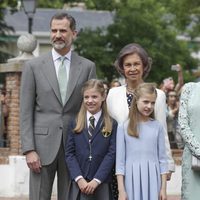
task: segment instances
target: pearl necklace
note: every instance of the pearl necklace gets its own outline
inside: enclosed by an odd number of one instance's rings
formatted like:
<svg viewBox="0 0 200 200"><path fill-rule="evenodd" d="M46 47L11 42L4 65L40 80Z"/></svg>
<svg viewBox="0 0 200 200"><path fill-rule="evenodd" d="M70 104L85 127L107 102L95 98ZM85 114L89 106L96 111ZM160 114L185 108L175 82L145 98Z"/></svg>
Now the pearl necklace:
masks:
<svg viewBox="0 0 200 200"><path fill-rule="evenodd" d="M134 92L135 90L131 88L130 89L127 85L126 87L127 93L134 94Z"/></svg>

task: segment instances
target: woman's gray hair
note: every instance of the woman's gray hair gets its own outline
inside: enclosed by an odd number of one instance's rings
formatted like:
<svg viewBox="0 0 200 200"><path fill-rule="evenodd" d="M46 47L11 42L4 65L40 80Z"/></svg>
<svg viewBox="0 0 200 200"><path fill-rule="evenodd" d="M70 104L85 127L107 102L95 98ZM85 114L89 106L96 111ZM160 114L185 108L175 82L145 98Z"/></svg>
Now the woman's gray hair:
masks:
<svg viewBox="0 0 200 200"><path fill-rule="evenodd" d="M143 66L143 76L141 76L145 79L148 75L151 69L152 61L153 60L149 57L148 56L147 52L138 44L134 43L131 43L123 47L119 53L117 58L114 64L114 65L117 70L121 75L125 76L124 71L123 62L125 57L132 54L136 54L141 58Z"/></svg>

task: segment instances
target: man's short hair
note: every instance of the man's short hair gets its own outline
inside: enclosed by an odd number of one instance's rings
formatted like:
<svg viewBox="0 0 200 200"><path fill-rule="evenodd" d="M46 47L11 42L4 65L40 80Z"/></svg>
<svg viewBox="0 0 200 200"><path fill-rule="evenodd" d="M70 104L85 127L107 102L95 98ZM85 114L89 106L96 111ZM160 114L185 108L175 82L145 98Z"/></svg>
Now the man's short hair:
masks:
<svg viewBox="0 0 200 200"><path fill-rule="evenodd" d="M56 13L51 19L50 24L51 27L52 22L54 19L61 20L65 18L68 20L69 20L70 24L70 27L72 31L75 31L76 29L76 22L74 18L75 17L73 17L67 13L65 12L58 12L60 13Z"/></svg>

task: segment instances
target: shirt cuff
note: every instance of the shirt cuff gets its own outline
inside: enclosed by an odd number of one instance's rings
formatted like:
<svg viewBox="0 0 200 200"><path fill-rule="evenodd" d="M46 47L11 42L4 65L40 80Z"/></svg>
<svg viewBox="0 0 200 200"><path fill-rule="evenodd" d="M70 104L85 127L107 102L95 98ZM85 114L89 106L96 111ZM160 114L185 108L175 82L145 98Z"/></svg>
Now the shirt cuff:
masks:
<svg viewBox="0 0 200 200"><path fill-rule="evenodd" d="M93 180L94 180L99 184L101 184L101 181L98 179L94 178Z"/></svg>
<svg viewBox="0 0 200 200"><path fill-rule="evenodd" d="M80 175L75 178L75 182L79 182L77 181L79 180L84 177Z"/></svg>

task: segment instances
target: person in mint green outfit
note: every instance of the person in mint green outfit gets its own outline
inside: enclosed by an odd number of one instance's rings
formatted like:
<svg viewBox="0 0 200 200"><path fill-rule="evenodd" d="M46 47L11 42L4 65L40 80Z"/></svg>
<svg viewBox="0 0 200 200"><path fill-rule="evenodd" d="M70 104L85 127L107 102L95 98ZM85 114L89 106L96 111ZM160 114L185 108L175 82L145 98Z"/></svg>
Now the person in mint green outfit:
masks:
<svg viewBox="0 0 200 200"><path fill-rule="evenodd" d="M188 83L184 85L181 96L180 103L179 118L179 122L181 130L180 134L182 135L184 142L185 140L185 145L182 160L182 196L182 200L200 200L200 171L195 171L191 169L191 163L192 155L196 156L200 159L200 125L199 121L200 117L200 83Z"/></svg>

